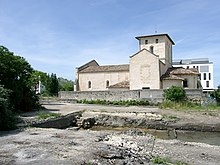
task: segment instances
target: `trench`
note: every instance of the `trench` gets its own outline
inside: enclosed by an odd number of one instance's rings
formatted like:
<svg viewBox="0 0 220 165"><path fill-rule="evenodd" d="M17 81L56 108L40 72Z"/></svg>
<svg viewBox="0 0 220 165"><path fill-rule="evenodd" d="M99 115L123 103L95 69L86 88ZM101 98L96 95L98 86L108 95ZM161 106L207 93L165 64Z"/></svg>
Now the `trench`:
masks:
<svg viewBox="0 0 220 165"><path fill-rule="evenodd" d="M102 130L109 131L125 131L130 130L134 128L140 130L140 132L142 132L153 135L157 138L165 140L170 140L174 139L181 140L186 142L190 142L205 143L207 144L220 146L220 137L219 124L215 125L211 125L198 123L185 123L179 124L178 122L171 120L173 121L155 120L149 120L145 118L139 119L124 117L104 115L103 114L95 117L92 119L95 119L95 125L92 125L90 129L96 131L104 131Z"/></svg>
<svg viewBox="0 0 220 165"><path fill-rule="evenodd" d="M127 131L131 129L137 129L141 132L142 132L153 135L154 136L159 139L167 140L171 140L175 139L180 140L187 142L191 142L204 143L211 145L213 145L220 146L220 132L208 132L192 131L176 130L177 134L177 137L174 136L172 130L169 134L167 130L160 130L141 128L123 127L110 127L94 126L96 127L92 127L91 130L96 131L115 131L119 132L123 131Z"/></svg>

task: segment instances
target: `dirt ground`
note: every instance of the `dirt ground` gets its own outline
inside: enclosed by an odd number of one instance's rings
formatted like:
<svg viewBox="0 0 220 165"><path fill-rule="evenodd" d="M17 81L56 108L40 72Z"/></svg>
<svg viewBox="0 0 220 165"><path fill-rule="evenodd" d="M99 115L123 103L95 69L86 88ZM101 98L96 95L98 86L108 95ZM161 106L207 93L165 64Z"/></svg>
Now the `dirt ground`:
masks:
<svg viewBox="0 0 220 165"><path fill-rule="evenodd" d="M99 131L78 129L72 127L64 129L43 128L39 128L27 127L29 128L5 132L0 132L0 164L52 164L68 164L74 165L85 164L135 164L154 164L154 158L158 156L167 160L171 164L176 164L182 162L189 164L210 165L220 164L220 146L206 144L204 143L188 142L175 139L171 140L162 140L144 132L137 128L124 131L104 130ZM203 123L208 124L220 124L219 111L214 112L210 111L199 112L191 111L186 112L170 110L163 110L151 107L139 107L133 106L129 107L115 106L86 105L82 104L76 104L53 102L43 102L47 112L60 113L64 115L74 112L83 111L83 117L95 116L98 114L107 114L141 118L143 114L155 114L158 116L163 115L179 118L181 123L195 123L199 124ZM37 112L30 113L23 114L23 116L32 118L36 117Z"/></svg>

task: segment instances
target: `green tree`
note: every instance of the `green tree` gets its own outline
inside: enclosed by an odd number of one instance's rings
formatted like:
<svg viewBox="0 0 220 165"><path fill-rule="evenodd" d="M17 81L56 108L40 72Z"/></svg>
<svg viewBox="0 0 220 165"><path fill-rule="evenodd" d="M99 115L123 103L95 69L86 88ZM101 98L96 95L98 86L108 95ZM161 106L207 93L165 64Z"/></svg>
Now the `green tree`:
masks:
<svg viewBox="0 0 220 165"><path fill-rule="evenodd" d="M49 85L48 86L49 90L48 88L50 95L54 96L57 96L58 95L59 85L58 80L56 76L57 75L52 73L48 81Z"/></svg>
<svg viewBox="0 0 220 165"><path fill-rule="evenodd" d="M0 86L0 128L1 132L3 130L9 130L15 128L15 118L12 112L9 102L9 95L10 91L6 89L3 88L3 86Z"/></svg>
<svg viewBox="0 0 220 165"><path fill-rule="evenodd" d="M218 89L211 93L211 96L215 98L218 106L220 105L220 86L219 84Z"/></svg>
<svg viewBox="0 0 220 165"><path fill-rule="evenodd" d="M185 90L181 87L175 86L170 87L169 89L165 89L164 92L163 96L164 96L166 100L172 101L179 102L186 100L187 97L186 96Z"/></svg>
<svg viewBox="0 0 220 165"><path fill-rule="evenodd" d="M3 87L12 91L9 96L9 99L12 106L13 104L13 109L16 111L29 111L33 110L34 106L37 105L38 99L35 94L33 90L32 92L30 78L33 71L33 70L30 64L22 57L15 55L6 48L4 46L0 46L0 84L5 86Z"/></svg>
<svg viewBox="0 0 220 165"><path fill-rule="evenodd" d="M59 91L73 91L74 88L73 87L74 84L73 81L62 78L58 78L59 86Z"/></svg>

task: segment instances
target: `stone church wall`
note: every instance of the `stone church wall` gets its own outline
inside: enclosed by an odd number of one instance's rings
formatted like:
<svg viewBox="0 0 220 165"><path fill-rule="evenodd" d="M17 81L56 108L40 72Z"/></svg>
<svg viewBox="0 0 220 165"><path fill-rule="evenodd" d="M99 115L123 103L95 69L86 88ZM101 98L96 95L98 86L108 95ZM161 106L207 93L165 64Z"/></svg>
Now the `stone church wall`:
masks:
<svg viewBox="0 0 220 165"><path fill-rule="evenodd" d="M63 100L98 100L96 99L103 100L115 101L126 100L148 100L154 102L154 103L163 101L163 90L158 89L160 90L154 89L156 90L150 89L145 89L141 90L136 90L116 91L85 91L79 92L67 91L63 91L59 92L59 98ZM194 89L185 89L186 93L189 98L197 100L201 100L202 96L202 90Z"/></svg>

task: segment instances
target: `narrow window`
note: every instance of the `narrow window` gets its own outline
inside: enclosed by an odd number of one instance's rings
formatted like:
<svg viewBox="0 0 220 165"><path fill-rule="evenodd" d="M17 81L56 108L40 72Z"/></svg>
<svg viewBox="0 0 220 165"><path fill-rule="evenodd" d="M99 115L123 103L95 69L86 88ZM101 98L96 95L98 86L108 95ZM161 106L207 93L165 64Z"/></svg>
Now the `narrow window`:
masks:
<svg viewBox="0 0 220 165"><path fill-rule="evenodd" d="M91 86L91 81L88 81L88 87L90 90Z"/></svg>
<svg viewBox="0 0 220 165"><path fill-rule="evenodd" d="M188 83L187 79L184 79L183 81L183 85L184 89L186 87L188 87Z"/></svg>
<svg viewBox="0 0 220 165"><path fill-rule="evenodd" d="M107 80L106 83L106 88L110 87L109 86L109 80Z"/></svg>
<svg viewBox="0 0 220 165"><path fill-rule="evenodd" d="M203 74L203 79L206 80L206 73Z"/></svg>
<svg viewBox="0 0 220 165"><path fill-rule="evenodd" d="M209 87L209 81L206 81L206 87Z"/></svg>
<svg viewBox="0 0 220 165"><path fill-rule="evenodd" d="M145 40L145 44L148 44L148 40Z"/></svg>
<svg viewBox="0 0 220 165"><path fill-rule="evenodd" d="M199 80L201 80L201 74L199 74Z"/></svg>
<svg viewBox="0 0 220 165"><path fill-rule="evenodd" d="M154 47L152 46L150 46L150 52L153 53L154 53Z"/></svg>
<svg viewBox="0 0 220 165"><path fill-rule="evenodd" d="M189 66L187 66L187 69L189 69Z"/></svg>
<svg viewBox="0 0 220 165"><path fill-rule="evenodd" d="M209 66L205 66L207 65L203 66L200 66L200 72L209 72Z"/></svg>
<svg viewBox="0 0 220 165"><path fill-rule="evenodd" d="M158 39L156 39L155 42L158 43Z"/></svg>
<svg viewBox="0 0 220 165"><path fill-rule="evenodd" d="M211 80L211 73L209 73L209 80Z"/></svg>

